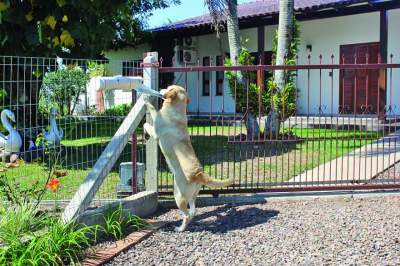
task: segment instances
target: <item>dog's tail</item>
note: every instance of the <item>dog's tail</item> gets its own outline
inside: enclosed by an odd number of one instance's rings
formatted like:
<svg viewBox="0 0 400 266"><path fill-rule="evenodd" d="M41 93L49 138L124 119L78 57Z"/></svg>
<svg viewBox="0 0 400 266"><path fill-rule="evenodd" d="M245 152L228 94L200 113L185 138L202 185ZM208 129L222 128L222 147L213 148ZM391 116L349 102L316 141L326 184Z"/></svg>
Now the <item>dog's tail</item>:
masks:
<svg viewBox="0 0 400 266"><path fill-rule="evenodd" d="M203 185L207 186L211 188L217 188L226 187L231 185L234 183L234 179L233 178L229 179L221 179L223 180L214 179L205 173L204 172L200 172L193 177L193 181Z"/></svg>

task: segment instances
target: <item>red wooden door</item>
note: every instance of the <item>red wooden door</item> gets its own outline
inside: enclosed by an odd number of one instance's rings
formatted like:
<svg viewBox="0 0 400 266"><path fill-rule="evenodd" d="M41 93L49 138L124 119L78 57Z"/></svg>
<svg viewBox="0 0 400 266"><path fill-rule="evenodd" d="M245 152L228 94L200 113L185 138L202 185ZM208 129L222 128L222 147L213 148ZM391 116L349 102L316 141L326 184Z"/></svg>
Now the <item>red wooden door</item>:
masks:
<svg viewBox="0 0 400 266"><path fill-rule="evenodd" d="M385 103L386 95L385 89L384 79L380 79L380 70L376 69L367 70L363 69L347 69L340 72L340 90L339 105L341 106L345 113L358 114L366 113L371 114L382 113ZM380 43L369 43L367 44L360 44L344 45L340 47L341 63L344 64L355 64L378 63L378 59L380 51Z"/></svg>

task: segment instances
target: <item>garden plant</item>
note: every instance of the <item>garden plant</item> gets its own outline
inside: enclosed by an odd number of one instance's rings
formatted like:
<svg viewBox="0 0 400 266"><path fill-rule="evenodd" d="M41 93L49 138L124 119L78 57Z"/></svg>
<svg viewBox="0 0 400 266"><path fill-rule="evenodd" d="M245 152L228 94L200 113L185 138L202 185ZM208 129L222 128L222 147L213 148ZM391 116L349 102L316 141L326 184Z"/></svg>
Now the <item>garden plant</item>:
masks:
<svg viewBox="0 0 400 266"><path fill-rule="evenodd" d="M274 78L273 72L269 70L269 77L265 82L265 88L263 91L256 83L256 74L253 72L241 72L244 82L239 82L238 71L225 71L231 95L236 99L236 110L245 114L247 133L248 137L253 138L257 136L259 131L258 115L268 115L273 111L277 113L278 124L295 113L296 109L296 103L298 95L298 90L296 86L296 71L284 71L284 84L283 88L278 88ZM294 65L296 64L300 35L299 24L294 20L292 39L289 47L289 51L285 59L285 65ZM252 65L256 60L245 47L242 47L238 60L241 65ZM276 63L275 58L277 50L278 32L276 31L274 35L272 54L272 66ZM226 66L233 66L232 59L228 58L224 61ZM272 121L268 120L266 123L266 129L269 133L269 127ZM279 125L274 134L279 132Z"/></svg>
<svg viewBox="0 0 400 266"><path fill-rule="evenodd" d="M75 264L84 257L91 247L103 239L114 240L122 238L125 233L145 226L145 222L140 218L131 214L127 215L121 205L114 211L110 210L104 217L105 226L87 226L76 222L64 223L57 217L59 209L43 209L42 199L49 189L52 193L57 193L60 184L66 173L58 170L59 153L53 152L48 168L48 174L45 184L41 179L27 187L19 182L14 178L8 178L4 175L0 175L0 265L66 265Z"/></svg>

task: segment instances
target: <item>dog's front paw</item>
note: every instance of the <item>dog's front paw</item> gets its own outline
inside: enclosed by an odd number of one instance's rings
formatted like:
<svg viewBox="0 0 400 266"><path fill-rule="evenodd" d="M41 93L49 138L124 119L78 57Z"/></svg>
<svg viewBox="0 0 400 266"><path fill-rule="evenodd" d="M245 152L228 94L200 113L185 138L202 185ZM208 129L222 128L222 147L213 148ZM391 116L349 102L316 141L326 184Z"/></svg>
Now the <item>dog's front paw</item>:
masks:
<svg viewBox="0 0 400 266"><path fill-rule="evenodd" d="M152 98L150 95L146 94L142 94L141 96L143 99L145 103L150 103Z"/></svg>

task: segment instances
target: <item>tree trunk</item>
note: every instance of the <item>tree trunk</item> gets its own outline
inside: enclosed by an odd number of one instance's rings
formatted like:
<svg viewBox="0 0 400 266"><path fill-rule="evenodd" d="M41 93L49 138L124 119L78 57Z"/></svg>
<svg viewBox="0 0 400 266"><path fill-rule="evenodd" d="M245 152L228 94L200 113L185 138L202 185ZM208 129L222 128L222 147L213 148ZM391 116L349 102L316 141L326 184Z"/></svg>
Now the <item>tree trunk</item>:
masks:
<svg viewBox="0 0 400 266"><path fill-rule="evenodd" d="M239 26L237 11L237 0L226 0L227 10L227 15L226 13L227 21L227 31L229 45L230 55L234 66L240 65L239 56L241 49ZM259 134L259 127L258 120L252 115L248 112L245 123L247 134L247 139L250 141L255 141ZM240 70L237 75L239 84L245 84L246 82Z"/></svg>
<svg viewBox="0 0 400 266"><path fill-rule="evenodd" d="M279 13L278 39L276 57L276 65L285 65L285 59L288 53L292 37L293 27L294 0L280 0ZM269 113L265 122L265 131L272 136L276 136L277 137L279 133L281 120L278 113L279 112L274 105L273 102ZM276 70L274 80L277 86L277 89L282 89L285 85L285 70Z"/></svg>
<svg viewBox="0 0 400 266"><path fill-rule="evenodd" d="M258 139L259 134L260 130L259 128L258 119L251 114L252 113L247 113L247 114L245 118L246 119L245 123L247 134L247 141L254 141Z"/></svg>
<svg viewBox="0 0 400 266"><path fill-rule="evenodd" d="M240 40L239 25L237 13L237 0L226 0L227 8L227 32L229 45L230 55L231 58L234 66L239 65L239 60L238 62L239 55L241 48Z"/></svg>
<svg viewBox="0 0 400 266"><path fill-rule="evenodd" d="M205 2L208 6L210 13L213 19L218 32L219 22L221 22L221 17L226 17L227 31L229 46L230 57L234 66L240 65L239 56L241 49L238 15L237 12L237 0L205 0ZM254 139L258 136L259 128L258 122L252 115L247 115L245 118L245 122L247 133L249 139ZM237 75L238 86L242 86L245 87L246 81L245 81L242 73L238 70ZM248 122L250 118L251 122ZM250 110L246 110L247 112Z"/></svg>
<svg viewBox="0 0 400 266"><path fill-rule="evenodd" d="M285 65L285 58L288 53L289 47L291 41L293 24L293 18L294 0L280 0L279 18L278 35L278 40L276 58L276 65ZM285 83L285 75L283 70L275 70L275 82L278 88L282 89Z"/></svg>

